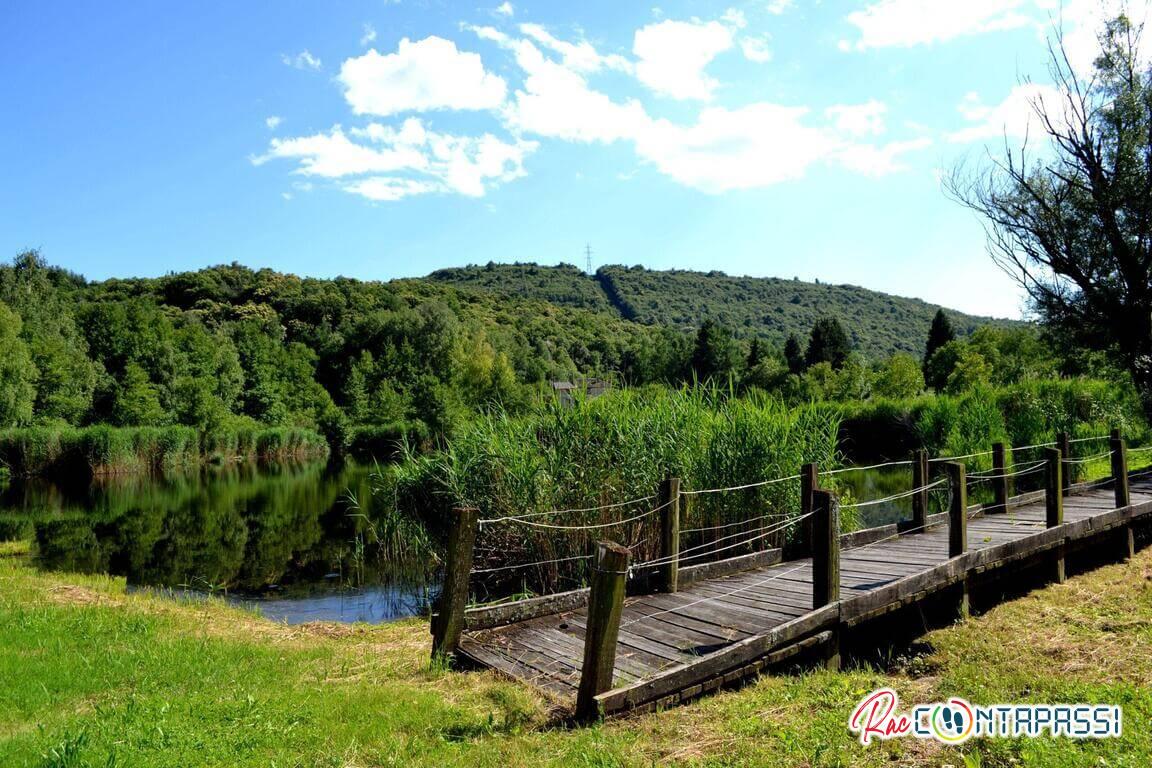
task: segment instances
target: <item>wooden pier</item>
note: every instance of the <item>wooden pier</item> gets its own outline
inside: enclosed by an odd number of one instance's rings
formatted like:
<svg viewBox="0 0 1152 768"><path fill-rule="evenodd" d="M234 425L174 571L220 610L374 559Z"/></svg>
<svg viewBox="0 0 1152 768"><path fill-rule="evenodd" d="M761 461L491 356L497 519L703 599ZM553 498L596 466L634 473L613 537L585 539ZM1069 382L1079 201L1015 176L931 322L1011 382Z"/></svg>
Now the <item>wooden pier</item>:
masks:
<svg viewBox="0 0 1152 768"><path fill-rule="evenodd" d="M965 471L961 464L948 464L946 474L951 490L949 512L927 516L925 498L917 498L912 521L838 535L836 498L829 492L812 488L811 557L781 562L779 549L681 569L670 585L666 568L662 570L663 591L624 597L627 549L602 543L591 588L494 607L463 610L462 594L446 588L434 626L437 648L541 688L585 719L674 705L802 655L837 667L842 635L882 616L928 599L954 600L956 616L967 615L969 586L993 583L1022 567L1041 567L1052 580L1064 580L1064 557L1087 548L1123 558L1132 554L1134 524L1152 520L1152 474L1128 475L1124 442L1112 437L1113 478L1103 483L1069 485L1060 449L1048 449L1045 490L1009 498L1006 477L999 478L996 501L984 508L967 505ZM456 622L456 637L445 638L444 626Z"/></svg>

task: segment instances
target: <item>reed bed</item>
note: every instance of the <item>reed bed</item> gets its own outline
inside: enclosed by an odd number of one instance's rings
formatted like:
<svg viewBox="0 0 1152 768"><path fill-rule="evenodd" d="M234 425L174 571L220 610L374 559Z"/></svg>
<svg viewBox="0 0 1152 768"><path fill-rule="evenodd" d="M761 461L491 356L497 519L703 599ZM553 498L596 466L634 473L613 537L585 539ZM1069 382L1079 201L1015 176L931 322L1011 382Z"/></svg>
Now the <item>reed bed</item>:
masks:
<svg viewBox="0 0 1152 768"><path fill-rule="evenodd" d="M220 461L242 459L280 460L324 457L328 451L327 441L317 431L302 428L253 426L223 429L201 435L193 428L182 426L150 427L118 427L96 425L82 428L48 426L0 430L0 465L19 476L88 474L97 475L144 472L190 466L206 460Z"/></svg>
<svg viewBox="0 0 1152 768"><path fill-rule="evenodd" d="M634 563L657 557L659 517L654 497L661 481L669 475L681 477L685 497L681 515L682 549L694 548L692 563L786 544L797 526L752 533L769 525L786 524L799 514L799 482L794 480L740 490L699 493L796 475L803 462L815 461L829 468L837 465L838 408L822 404L792 408L767 397L735 398L726 390L698 387L673 391L653 389L617 391L593 400L545 404L530 416L491 415L461 429L440 453L424 456L408 450L400 462L383 470L378 487L398 509L430 521L443 521L452 505L475 506L483 521L477 543L477 589L480 594L549 591L578 586L585 581L593 541L607 537L632 547ZM715 538L740 534L713 544Z"/></svg>

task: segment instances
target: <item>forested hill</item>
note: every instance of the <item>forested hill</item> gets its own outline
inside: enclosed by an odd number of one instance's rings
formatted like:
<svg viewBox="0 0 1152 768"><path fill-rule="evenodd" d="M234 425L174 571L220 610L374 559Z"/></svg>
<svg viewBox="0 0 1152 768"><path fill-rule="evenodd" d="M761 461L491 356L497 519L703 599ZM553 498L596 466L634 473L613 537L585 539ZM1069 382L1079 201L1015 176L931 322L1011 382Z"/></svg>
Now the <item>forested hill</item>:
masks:
<svg viewBox="0 0 1152 768"><path fill-rule="evenodd" d="M317 427L340 438L351 425L417 425L429 435L443 434L478 411L497 406L513 412L527 405L551 380L603 375L625 384L679 384L700 379L734 380L802 401L851 380L897 349L921 356L933 309L924 303L846 287L613 267L589 277L574 267L492 266L439 271L427 278L372 282L346 278L314 279L233 264L155 278L127 278L93 282L49 265L37 252L27 252L0 267L0 426L53 425L193 426L206 430L254 424ZM808 344L804 366L791 362L781 344L752 343L759 336L781 342L789 331ZM954 314L961 335L980 321ZM820 362L832 363L803 380L801 369ZM907 357L900 365L918 372L919 362Z"/></svg>
<svg viewBox="0 0 1152 768"><path fill-rule="evenodd" d="M491 264L438 270L426 279L437 283L496 291L509 295L543 300L558 305L610 313L643 324L691 333L709 318L729 328L738 338L761 338L779 346L792 334L805 340L816 320L827 315L839 318L848 333L855 349L875 361L897 352L923 354L923 340L938 306L916 299L895 296L850 285L834 285L779 278L732 277L721 272L655 271L640 267L604 266L591 276L572 265ZM984 323L1004 323L945 309L959 335L965 336Z"/></svg>

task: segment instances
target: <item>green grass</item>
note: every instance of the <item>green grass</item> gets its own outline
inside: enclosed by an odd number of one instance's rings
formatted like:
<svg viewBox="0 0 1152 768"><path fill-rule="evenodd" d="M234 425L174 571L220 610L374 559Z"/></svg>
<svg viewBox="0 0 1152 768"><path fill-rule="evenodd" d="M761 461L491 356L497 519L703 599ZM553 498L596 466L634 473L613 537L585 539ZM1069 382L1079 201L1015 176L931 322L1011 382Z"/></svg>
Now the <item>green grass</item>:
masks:
<svg viewBox="0 0 1152 768"><path fill-rule="evenodd" d="M42 574L29 565L27 544L3 544L0 555L0 766L377 766L390 765L469 766L836 766L942 765L1144 766L1152 756L1152 690L1152 551L1143 551L1131 564L1110 566L1002 605L985 615L927 636L935 651L887 671L868 669L763 678L749 686L668 711L570 731L550 724L546 703L531 690L488 673L429 670L427 627L414 621L376 627L321 624L287 628L215 601L183 604L144 594L127 594L119 579ZM908 738L863 748L844 727L847 716L860 695L889 684L909 703L959 694L975 702L1116 702L1125 708L1125 736L1118 740L1078 742L1054 739L970 742L959 752Z"/></svg>

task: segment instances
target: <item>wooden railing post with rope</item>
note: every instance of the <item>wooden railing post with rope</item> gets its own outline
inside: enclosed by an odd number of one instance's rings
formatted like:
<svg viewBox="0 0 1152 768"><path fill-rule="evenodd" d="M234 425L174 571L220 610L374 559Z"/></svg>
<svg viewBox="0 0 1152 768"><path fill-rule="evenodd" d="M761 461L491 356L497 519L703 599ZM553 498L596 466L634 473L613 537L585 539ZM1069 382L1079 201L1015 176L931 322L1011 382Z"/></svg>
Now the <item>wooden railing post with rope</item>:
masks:
<svg viewBox="0 0 1152 768"><path fill-rule="evenodd" d="M457 507L452 509L452 516L447 545L444 582L431 618L431 630L433 638L432 658L452 658L458 649L461 635L466 626L465 618L477 531L478 511L475 507Z"/></svg>
<svg viewBox="0 0 1152 768"><path fill-rule="evenodd" d="M1112 476L1115 490L1115 503L1117 508L1128 507L1131 502L1130 495L1127 452L1127 444L1119 429L1113 429L1110 438ZM1135 542L1133 528L1129 524L1122 529L1121 544L1121 553L1125 560L1131 559L1135 553Z"/></svg>
<svg viewBox="0 0 1152 768"><path fill-rule="evenodd" d="M814 534L812 513L814 508L813 495L817 488L818 482L818 465L814 461L802 465L800 469L800 525L795 535L796 543L794 547L796 557L803 557L812 554L814 543Z"/></svg>
<svg viewBox="0 0 1152 768"><path fill-rule="evenodd" d="M1066 461L1071 458L1072 454L1071 447L1071 439L1068 432L1059 432L1056 436L1056 447L1060 452L1062 459ZM1061 476L1061 484L1062 494L1067 497L1070 493L1070 487L1075 471L1071 466L1063 470Z"/></svg>
<svg viewBox="0 0 1152 768"><path fill-rule="evenodd" d="M816 488L812 494L813 503L812 526L812 564L813 610L835 603L840 600L840 548L839 503L833 492ZM840 669L839 632L833 631L824 659L825 666L830 669Z"/></svg>
<svg viewBox="0 0 1152 768"><path fill-rule="evenodd" d="M992 445L992 456L993 472L992 483L994 499L992 506L986 511L990 513L1006 513L1008 509L1008 500L1010 496L1009 478L1007 470L1006 451L1004 443L998 442Z"/></svg>
<svg viewBox="0 0 1152 768"><path fill-rule="evenodd" d="M911 525L913 530L923 531L927 525L928 503L928 454L926 450L920 449L915 451L913 459L912 470L913 479L912 485L915 492L912 496L912 514Z"/></svg>
<svg viewBox="0 0 1152 768"><path fill-rule="evenodd" d="M1045 448L1046 474L1045 497L1046 519L1046 527L1053 528L1063 524L1064 514L1064 502L1063 464L1066 457L1060 447ZM1053 578L1058 583L1063 583L1065 579L1065 560L1063 543L1056 550Z"/></svg>
<svg viewBox="0 0 1152 768"><path fill-rule="evenodd" d="M945 467L950 493L949 518L949 558L962 556L967 550L967 524L968 516L966 467L961 461L946 462ZM961 584L958 611L960 618L967 618L969 614L969 588L966 579Z"/></svg>
<svg viewBox="0 0 1152 768"><path fill-rule="evenodd" d="M661 511L660 543L659 556L664 561L659 570L660 578L658 587L662 592L673 593L678 592L680 521L680 478L669 476L662 482L657 497L657 503Z"/></svg>
<svg viewBox="0 0 1152 768"><path fill-rule="evenodd" d="M602 541L597 543L597 548L589 598L582 668L576 706L576 718L586 721L598 719L601 715L595 696L613 688L613 676L629 558L629 549L613 542Z"/></svg>

